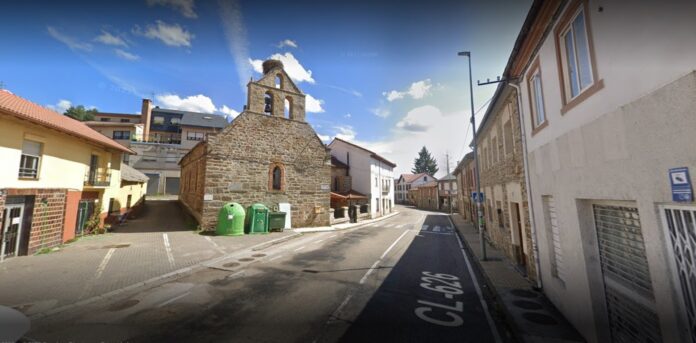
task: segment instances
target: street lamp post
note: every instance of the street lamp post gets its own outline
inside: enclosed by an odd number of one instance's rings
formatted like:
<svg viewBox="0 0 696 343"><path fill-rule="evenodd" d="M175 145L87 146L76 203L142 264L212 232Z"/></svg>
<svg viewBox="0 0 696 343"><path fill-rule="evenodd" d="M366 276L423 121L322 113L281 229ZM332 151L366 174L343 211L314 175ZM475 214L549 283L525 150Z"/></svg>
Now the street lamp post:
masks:
<svg viewBox="0 0 696 343"><path fill-rule="evenodd" d="M473 150L475 166L475 180L477 188L476 202L477 206L477 215L478 219L477 223L479 232L480 242L480 248L482 253L481 260L485 261L487 258L484 234L485 226L483 222L482 203L481 205L482 200L480 182L479 164L477 150L477 144L476 137L477 139L474 107L472 74L471 69L471 55L470 51L458 52L458 56L464 56L468 57L469 78L470 88L471 119L471 121L473 132Z"/></svg>

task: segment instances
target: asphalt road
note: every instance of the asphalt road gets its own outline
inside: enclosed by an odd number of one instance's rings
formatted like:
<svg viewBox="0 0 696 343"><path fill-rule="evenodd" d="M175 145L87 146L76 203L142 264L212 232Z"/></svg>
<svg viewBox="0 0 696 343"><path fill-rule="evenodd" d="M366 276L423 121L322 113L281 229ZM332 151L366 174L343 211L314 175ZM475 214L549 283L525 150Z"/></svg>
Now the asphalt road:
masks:
<svg viewBox="0 0 696 343"><path fill-rule="evenodd" d="M48 320L32 331L32 338L39 340L112 341L151 342L155 341L236 342L443 342L456 341L495 342L497 335L494 323L487 314L456 235L447 216L400 207L400 215L359 228L336 232L312 233L246 256L237 256L173 281L87 306L77 312Z"/></svg>

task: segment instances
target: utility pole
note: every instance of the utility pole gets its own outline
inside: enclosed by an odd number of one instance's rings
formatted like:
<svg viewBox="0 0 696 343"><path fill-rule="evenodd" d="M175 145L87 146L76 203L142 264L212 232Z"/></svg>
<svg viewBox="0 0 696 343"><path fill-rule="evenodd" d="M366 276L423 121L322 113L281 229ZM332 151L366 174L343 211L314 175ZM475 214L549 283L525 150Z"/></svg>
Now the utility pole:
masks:
<svg viewBox="0 0 696 343"><path fill-rule="evenodd" d="M471 67L471 55L470 51L458 52L458 56L464 56L468 57L469 78L470 88L471 121L473 132L473 150L475 165L475 175L477 190L476 199L475 199L477 206L477 215L478 219L477 223L479 231L480 247L482 255L481 260L486 261L487 259L484 232L485 226L483 221L481 188L480 185L480 179L479 164L477 150L477 145L476 138L477 140L476 130L473 93L473 85Z"/></svg>

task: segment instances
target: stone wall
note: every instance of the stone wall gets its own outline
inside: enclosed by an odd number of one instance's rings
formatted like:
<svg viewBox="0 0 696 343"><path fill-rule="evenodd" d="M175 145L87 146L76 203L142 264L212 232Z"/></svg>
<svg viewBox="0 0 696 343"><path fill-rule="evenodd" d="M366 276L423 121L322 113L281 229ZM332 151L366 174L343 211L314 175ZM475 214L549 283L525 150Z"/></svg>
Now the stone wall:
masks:
<svg viewBox="0 0 696 343"><path fill-rule="evenodd" d="M262 203L272 209L282 202L290 202L292 209L292 227L329 226L330 187L331 179L330 153L308 123L280 117L245 111L236 118L231 125L218 134L210 137L205 150L196 148L182 160L182 172L189 173L191 168L204 168L204 192L183 196L182 200L199 218L201 227L208 230L215 229L219 209L227 202L237 202L246 207L254 203ZM272 190L269 186L269 169L273 164L282 166L284 177L284 188L280 190ZM212 200L202 201L202 210L198 211L195 206L203 194L212 195ZM193 158L198 153L205 154L205 158Z"/></svg>
<svg viewBox="0 0 696 343"><path fill-rule="evenodd" d="M206 162L207 142L201 142L190 150L190 152L180 161L181 167L180 192L179 199L189 210L194 217L200 222L203 209L204 196L205 190Z"/></svg>
<svg viewBox="0 0 696 343"><path fill-rule="evenodd" d="M534 280L536 276L534 255L527 199L527 194L523 161L521 130L520 125L515 91L509 91L498 99L499 104L494 109L478 136L481 189L485 193L484 216L488 234L498 249L505 252L512 261L517 261L516 250L522 248L521 244L517 245L512 241L512 237L515 233L511 225L512 218L509 194L511 185L521 190L519 208L521 217L526 248L526 265L528 277ZM512 144L507 151L505 142L506 138L504 126L508 119L511 124ZM502 212L502 224L497 211L499 207ZM487 150L480 149L483 145ZM500 201L500 207L497 206Z"/></svg>

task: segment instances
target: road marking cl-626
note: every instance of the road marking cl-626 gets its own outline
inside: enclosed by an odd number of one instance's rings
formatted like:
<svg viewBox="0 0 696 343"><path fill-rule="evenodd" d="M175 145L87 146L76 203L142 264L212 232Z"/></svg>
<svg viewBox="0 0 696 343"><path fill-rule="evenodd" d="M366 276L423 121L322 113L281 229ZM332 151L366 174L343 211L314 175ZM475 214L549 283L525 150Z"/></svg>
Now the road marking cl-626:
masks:
<svg viewBox="0 0 696 343"><path fill-rule="evenodd" d="M455 301L454 306L448 305L422 300L418 300L418 304L425 305L415 309L416 316L427 322L438 325L451 327L462 326L463 320L459 314L463 311L463 303L460 301ZM447 299L453 299L455 295L459 295L463 294L461 284L458 277L450 274L434 273L423 271L420 286L428 290L441 293ZM444 314L449 320L433 318L427 314L435 311L435 313L444 311L445 310Z"/></svg>

